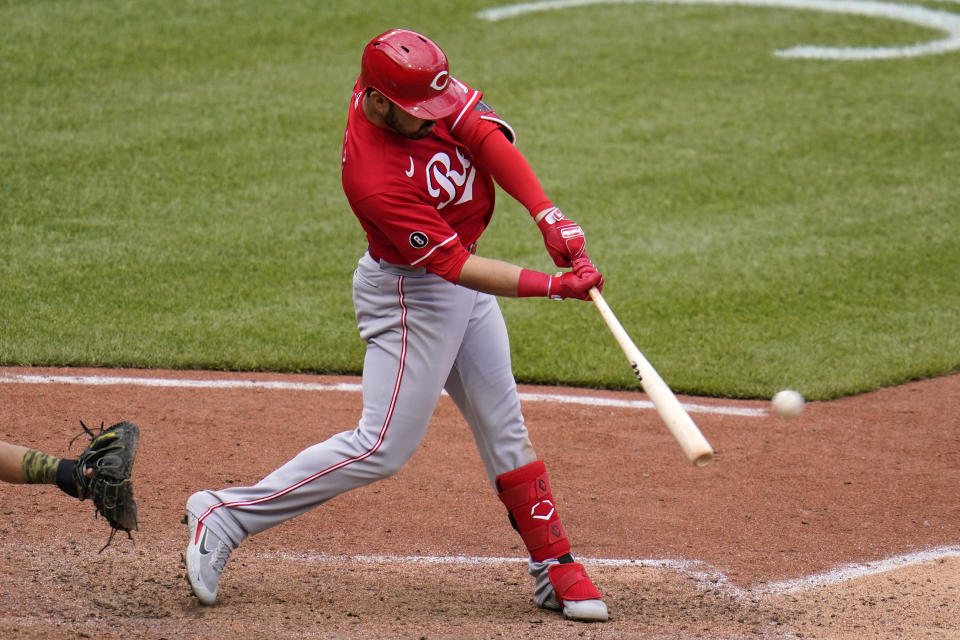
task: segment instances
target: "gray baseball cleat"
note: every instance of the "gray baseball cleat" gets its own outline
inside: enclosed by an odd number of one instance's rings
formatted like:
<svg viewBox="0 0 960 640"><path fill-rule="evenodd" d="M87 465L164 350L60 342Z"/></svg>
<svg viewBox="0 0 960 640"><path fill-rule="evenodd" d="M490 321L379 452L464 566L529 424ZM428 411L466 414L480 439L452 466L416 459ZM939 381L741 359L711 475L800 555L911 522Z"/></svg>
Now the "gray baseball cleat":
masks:
<svg viewBox="0 0 960 640"><path fill-rule="evenodd" d="M185 521L188 526L190 537L185 556L187 571L187 578L193 592L202 604L211 605L215 603L221 574L232 551L231 547L205 526L191 512L187 511Z"/></svg>
<svg viewBox="0 0 960 640"><path fill-rule="evenodd" d="M541 562L529 561L529 573L535 578L534 593L534 601L539 607L562 612L566 618L579 621L609 621L608 609L580 563L560 563L555 558ZM561 595L556 594L559 589Z"/></svg>

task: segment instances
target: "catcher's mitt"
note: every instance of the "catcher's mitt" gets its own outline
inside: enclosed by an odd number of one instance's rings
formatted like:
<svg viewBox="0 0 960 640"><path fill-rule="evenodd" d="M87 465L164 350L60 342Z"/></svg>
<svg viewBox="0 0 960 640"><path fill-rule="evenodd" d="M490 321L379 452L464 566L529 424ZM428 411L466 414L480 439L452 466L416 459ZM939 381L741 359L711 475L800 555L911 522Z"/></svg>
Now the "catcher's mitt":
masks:
<svg viewBox="0 0 960 640"><path fill-rule="evenodd" d="M124 530L132 540L131 530L137 530L137 507L134 500L131 474L139 443L139 429L137 425L126 421L119 422L105 430L102 423L99 433L94 433L81 422L84 431L90 438L90 443L79 456L73 471L73 480L77 488L80 500L91 498L99 514L106 518L112 528L108 541L101 552L110 545L117 530Z"/></svg>

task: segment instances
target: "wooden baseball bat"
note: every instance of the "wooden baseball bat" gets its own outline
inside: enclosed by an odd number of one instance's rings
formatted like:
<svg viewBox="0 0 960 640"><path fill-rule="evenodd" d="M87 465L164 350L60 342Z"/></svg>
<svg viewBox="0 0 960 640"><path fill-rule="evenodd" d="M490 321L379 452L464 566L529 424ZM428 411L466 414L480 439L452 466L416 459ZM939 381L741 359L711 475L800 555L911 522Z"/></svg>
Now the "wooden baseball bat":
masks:
<svg viewBox="0 0 960 640"><path fill-rule="evenodd" d="M643 388L656 408L660 416L680 445L688 459L697 466L705 466L712 460L714 451L711 446L663 379L636 346L597 289L591 287L589 294L630 364Z"/></svg>

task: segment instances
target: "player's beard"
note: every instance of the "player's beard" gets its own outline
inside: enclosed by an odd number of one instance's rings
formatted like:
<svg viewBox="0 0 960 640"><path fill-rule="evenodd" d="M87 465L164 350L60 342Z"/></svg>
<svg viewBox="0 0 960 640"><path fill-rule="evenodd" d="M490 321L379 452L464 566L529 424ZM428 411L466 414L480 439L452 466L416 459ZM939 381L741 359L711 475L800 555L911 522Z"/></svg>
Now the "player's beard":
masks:
<svg viewBox="0 0 960 640"><path fill-rule="evenodd" d="M431 120L425 120L419 128L413 131L404 130L396 115L396 107L391 103L384 118L384 122L396 133L405 137L416 140L424 138L432 131L435 121Z"/></svg>

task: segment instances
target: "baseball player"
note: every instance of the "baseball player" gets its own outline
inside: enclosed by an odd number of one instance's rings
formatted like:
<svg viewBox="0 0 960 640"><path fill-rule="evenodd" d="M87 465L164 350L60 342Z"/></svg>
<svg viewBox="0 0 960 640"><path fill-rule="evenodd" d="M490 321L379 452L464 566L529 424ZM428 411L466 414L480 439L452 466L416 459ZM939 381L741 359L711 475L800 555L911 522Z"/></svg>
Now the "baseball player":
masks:
<svg viewBox="0 0 960 640"><path fill-rule="evenodd" d="M375 37L363 50L360 74L349 105L342 159L342 183L346 197L369 241L353 277L353 298L359 331L367 346L363 370L363 410L357 427L308 448L253 486L198 491L186 503L189 543L185 557L191 589L203 604L212 604L229 554L247 537L299 515L344 492L390 476L408 460L419 445L442 391L446 390L468 422L490 481L530 554L529 571L534 579L534 601L541 607L560 610L571 620L607 621L608 609L581 564L575 561L554 501L546 469L530 442L511 369L508 336L496 296L589 299L590 288L602 289L603 279L584 251L584 232L549 201L533 172L514 144L514 130L481 99L481 93L450 75L446 54L428 37L398 28ZM529 210L556 265L568 269L553 276L477 255L477 244L494 211L494 182Z"/></svg>
<svg viewBox="0 0 960 640"><path fill-rule="evenodd" d="M76 459L64 459L27 447L0 441L0 481L15 484L53 484L69 495L82 501L90 497L98 514L106 518L111 527L110 538L101 552L110 545L117 530L125 531L131 538L131 531L137 529L137 507L134 499L131 475L139 443L139 426L124 420L96 433L80 423L91 441Z"/></svg>

